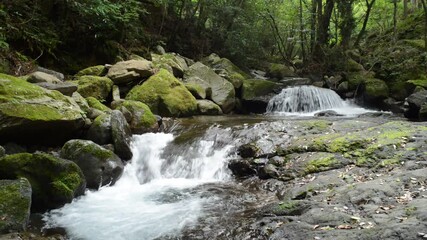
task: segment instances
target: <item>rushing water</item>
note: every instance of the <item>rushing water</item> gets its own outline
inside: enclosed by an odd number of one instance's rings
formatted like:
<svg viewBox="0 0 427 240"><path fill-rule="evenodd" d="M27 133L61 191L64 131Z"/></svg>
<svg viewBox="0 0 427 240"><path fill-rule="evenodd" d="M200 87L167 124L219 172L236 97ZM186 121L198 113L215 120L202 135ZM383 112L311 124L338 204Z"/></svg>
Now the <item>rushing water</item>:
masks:
<svg viewBox="0 0 427 240"><path fill-rule="evenodd" d="M196 142L185 146L183 151L173 151L169 154L162 154L175 138L172 134L160 133L149 133L142 135L134 136L132 149L134 156L130 164L126 166L123 176L114 186L103 188L95 192L87 192L86 195L60 209L54 210L45 215L46 227L61 227L66 229L68 236L72 239L86 239L90 240L105 239L125 240L142 239L151 239L178 234L184 227L194 224L205 214L204 207L214 200L199 193L194 189L203 184L225 180L229 175L225 163L230 146L224 145L215 150L215 141L200 139Z"/></svg>
<svg viewBox="0 0 427 240"><path fill-rule="evenodd" d="M298 86L289 88L283 89L281 93L273 97L269 102L267 108L267 113L276 113L288 115L302 115L311 116L321 111L332 110L338 114L347 115L353 115L362 114L371 111L357 106L348 101L341 99L339 95L332 90L313 86Z"/></svg>

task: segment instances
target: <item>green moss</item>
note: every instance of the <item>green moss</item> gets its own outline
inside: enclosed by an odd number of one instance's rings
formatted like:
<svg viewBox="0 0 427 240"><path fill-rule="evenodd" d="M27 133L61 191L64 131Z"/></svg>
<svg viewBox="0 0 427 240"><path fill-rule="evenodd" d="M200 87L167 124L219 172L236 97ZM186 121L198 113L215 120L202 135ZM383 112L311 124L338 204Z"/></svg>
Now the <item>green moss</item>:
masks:
<svg viewBox="0 0 427 240"><path fill-rule="evenodd" d="M150 128L154 126L157 122L157 118L156 117L152 112L150 108L145 104L141 102L137 101L130 100L126 100L116 106L116 110L117 109L123 106L124 107L132 113L132 119L130 125L133 130L137 130L143 128Z"/></svg>
<svg viewBox="0 0 427 240"><path fill-rule="evenodd" d="M78 77L86 75L99 76L104 76L107 72L107 70L105 66L103 65L98 65L96 66L92 66L84 69L78 72L75 76Z"/></svg>
<svg viewBox="0 0 427 240"><path fill-rule="evenodd" d="M369 78L365 80L365 94L371 98L379 99L383 99L388 97L389 95L389 89L387 85L384 81L377 79Z"/></svg>
<svg viewBox="0 0 427 240"><path fill-rule="evenodd" d="M106 106L96 99L97 98L91 97L87 97L86 100L88 104L91 108L94 108L104 112L109 112L112 110Z"/></svg>
<svg viewBox="0 0 427 240"><path fill-rule="evenodd" d="M422 39L407 39L402 41L404 41L404 42L410 46L411 46L420 50L424 50L425 48L425 41Z"/></svg>
<svg viewBox="0 0 427 240"><path fill-rule="evenodd" d="M332 124L331 122L324 120L305 120L307 121L302 121L298 122L298 125L308 130L310 130L325 131L329 129L329 128Z"/></svg>
<svg viewBox="0 0 427 240"><path fill-rule="evenodd" d="M364 71L364 69L362 65L352 59L348 59L346 63L346 70L350 72L355 72Z"/></svg>
<svg viewBox="0 0 427 240"><path fill-rule="evenodd" d="M336 165L338 162L334 155L326 155L325 157L309 161L305 166L305 173L313 173L325 171L333 168L335 163Z"/></svg>
<svg viewBox="0 0 427 240"><path fill-rule="evenodd" d="M415 86L424 87L422 88L427 88L427 79L419 79L417 80L408 80L407 83L413 84Z"/></svg>
<svg viewBox="0 0 427 240"><path fill-rule="evenodd" d="M267 75L274 78L281 79L288 76L290 77L295 76L295 74L293 70L289 67L286 66L282 64L271 63L267 71Z"/></svg>
<svg viewBox="0 0 427 240"><path fill-rule="evenodd" d="M251 100L257 97L266 95L273 92L279 85L277 83L266 80L254 79L243 80L242 93L242 99L245 100Z"/></svg>
<svg viewBox="0 0 427 240"><path fill-rule="evenodd" d="M196 100L190 92L186 89L184 85L180 82L170 73L167 70L161 69L158 73L152 76L141 85L133 88L126 97L127 100L133 100L142 102L149 106L152 111L163 116L176 116L174 117L190 116L196 113L197 109L197 104Z"/></svg>
<svg viewBox="0 0 427 240"><path fill-rule="evenodd" d="M9 116L14 117L21 118L25 118L31 120L36 120L49 121L61 119L63 117L61 113L49 106L45 105L28 105L30 104L23 105L19 103L10 102L2 105L0 111Z"/></svg>
<svg viewBox="0 0 427 240"><path fill-rule="evenodd" d="M279 203L278 208L280 210L288 210L288 211L296 208L297 206L298 208L298 203L294 201L286 201L288 202L283 202Z"/></svg>
<svg viewBox="0 0 427 240"><path fill-rule="evenodd" d="M112 80L106 77L92 76L82 76L77 78L78 88L77 92L79 92L82 96L86 98L89 97L93 97L101 101L106 100L112 90L113 82Z"/></svg>
<svg viewBox="0 0 427 240"><path fill-rule="evenodd" d="M198 84L194 83L184 83L185 86L195 98L201 99L205 99L206 97L206 92L204 88Z"/></svg>
<svg viewBox="0 0 427 240"><path fill-rule="evenodd" d="M24 230L22 225L28 221L29 213L31 202L31 197L26 195L31 195L31 188L30 184L27 179L22 178L18 181L0 181L0 234L5 230L15 230L20 231Z"/></svg>

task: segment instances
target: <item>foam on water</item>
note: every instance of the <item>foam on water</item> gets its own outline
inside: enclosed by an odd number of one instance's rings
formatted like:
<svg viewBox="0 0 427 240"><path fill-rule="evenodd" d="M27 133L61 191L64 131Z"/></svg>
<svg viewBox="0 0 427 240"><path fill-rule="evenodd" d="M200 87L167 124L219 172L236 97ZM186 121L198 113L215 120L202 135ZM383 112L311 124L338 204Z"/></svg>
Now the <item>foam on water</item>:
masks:
<svg viewBox="0 0 427 240"><path fill-rule="evenodd" d="M203 205L211 200L191 191L197 186L204 183L223 180L228 177L228 171L225 166L226 157L230 146L217 150L213 149L213 142L202 140L192 147L192 158L184 155L176 156L168 156L168 160L161 157L163 150L174 138L172 134L158 133L149 133L144 135L134 136L133 147L134 156L131 163L126 166L123 176L114 186L102 188L98 191L92 192L88 191L85 195L60 209L54 210L44 216L47 228L58 227L64 227L71 239L86 239L95 240L113 239L117 240L152 239L162 236L178 234L183 227L193 224L203 215Z"/></svg>

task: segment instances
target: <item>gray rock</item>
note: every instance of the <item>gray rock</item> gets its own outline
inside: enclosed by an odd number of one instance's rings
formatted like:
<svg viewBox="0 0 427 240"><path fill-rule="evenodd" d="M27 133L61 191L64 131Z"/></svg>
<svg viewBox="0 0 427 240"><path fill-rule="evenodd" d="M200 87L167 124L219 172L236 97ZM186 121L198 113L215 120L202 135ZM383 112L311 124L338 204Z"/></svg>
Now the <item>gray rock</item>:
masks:
<svg viewBox="0 0 427 240"><path fill-rule="evenodd" d="M222 115L223 113L220 107L213 102L208 100L197 100L197 103L199 111L201 115Z"/></svg>
<svg viewBox="0 0 427 240"><path fill-rule="evenodd" d="M162 46L158 45L157 45L154 50L156 51L154 52L160 55L166 54L166 52L164 48Z"/></svg>
<svg viewBox="0 0 427 240"><path fill-rule="evenodd" d="M234 107L235 103L235 92L233 84L216 74L213 70L199 62L197 62L190 67L184 74L184 82L189 83L194 83L199 85L205 89L205 91L209 91L211 88L212 93L209 99L219 105L224 113L228 113L232 111Z"/></svg>
<svg viewBox="0 0 427 240"><path fill-rule="evenodd" d="M65 80L64 74L61 73L50 69L48 69L38 66L36 70L40 72L43 72L54 76L60 80L63 81Z"/></svg>
<svg viewBox="0 0 427 240"><path fill-rule="evenodd" d="M107 76L112 80L113 80L114 84L125 84L131 82L135 80L141 80L147 78L153 74L153 65L150 61L144 60L129 60L127 61L122 61L115 64L109 69Z"/></svg>
<svg viewBox="0 0 427 240"><path fill-rule="evenodd" d="M52 75L42 72L35 72L31 74L30 74L28 78L27 79L28 82L33 83L49 83L53 84L57 83L61 83L62 81L56 77Z"/></svg>
<svg viewBox="0 0 427 240"><path fill-rule="evenodd" d="M108 143L112 143L111 116L110 114L106 114L104 113L99 116L94 120L87 133L86 138L98 144L103 145Z"/></svg>
<svg viewBox="0 0 427 240"><path fill-rule="evenodd" d="M102 186L109 184L114 184L119 178L123 172L124 167L122 162L118 156L111 151L104 148L88 140L69 140L63 147L61 151L61 157L66 158L74 162L79 166L86 178L88 188L97 189Z"/></svg>
<svg viewBox="0 0 427 240"><path fill-rule="evenodd" d="M4 148L1 146L0 147L0 158L4 156L5 156L6 152Z"/></svg>
<svg viewBox="0 0 427 240"><path fill-rule="evenodd" d="M122 113L118 110L113 110L111 114L111 120L112 134L113 144L115 149L115 153L123 160L130 160L133 154L130 147L131 133L130 127Z"/></svg>
<svg viewBox="0 0 427 240"><path fill-rule="evenodd" d="M26 231L29 220L30 215L31 199L32 191L31 186L27 179L23 178L17 180L0 180L0 218L1 216L0 224L0 234L5 233L16 231L23 232L21 231Z"/></svg>
<svg viewBox="0 0 427 240"><path fill-rule="evenodd" d="M425 91L420 91L412 94L407 98L405 103L406 107L404 114L406 118L417 119L419 118L419 113L422 105L426 103L427 103L427 90L423 90Z"/></svg>
<svg viewBox="0 0 427 240"><path fill-rule="evenodd" d="M73 93L77 91L77 84L76 84L69 82L54 83L44 82L39 82L41 83L36 83L36 85L50 90L54 90L58 91L67 96L72 96Z"/></svg>
<svg viewBox="0 0 427 240"><path fill-rule="evenodd" d="M114 85L112 89L112 93L113 101L117 101L121 100L120 93L120 88L116 85Z"/></svg>

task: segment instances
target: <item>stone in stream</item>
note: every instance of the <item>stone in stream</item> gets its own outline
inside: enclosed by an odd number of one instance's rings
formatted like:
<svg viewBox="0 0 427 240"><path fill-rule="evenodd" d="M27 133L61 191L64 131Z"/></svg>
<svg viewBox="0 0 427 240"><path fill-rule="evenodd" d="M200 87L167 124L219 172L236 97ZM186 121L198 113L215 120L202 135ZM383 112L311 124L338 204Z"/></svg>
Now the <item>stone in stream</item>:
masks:
<svg viewBox="0 0 427 240"><path fill-rule="evenodd" d="M419 116L421 108L424 104L427 104L427 90L423 90L412 94L407 98L405 103L406 107L405 111L404 113L405 117L412 119L419 119L420 116Z"/></svg>
<svg viewBox="0 0 427 240"><path fill-rule="evenodd" d="M102 101L106 100L109 96L111 92L113 85L113 81L110 79L106 77L93 76L89 76L85 75L86 76L81 76L76 79L75 82L76 82L78 86L78 90L77 90L84 98L93 97L101 101Z"/></svg>
<svg viewBox="0 0 427 240"><path fill-rule="evenodd" d="M102 145L107 144L112 142L112 135L111 118L111 114L105 113L99 116L94 120L87 133L86 136L87 139L91 140L96 143Z"/></svg>
<svg viewBox="0 0 427 240"><path fill-rule="evenodd" d="M117 110L113 110L111 114L111 121L112 137L115 153L123 160L130 160L133 156L130 145L131 135L131 131L129 126L125 118L121 112Z"/></svg>
<svg viewBox="0 0 427 240"><path fill-rule="evenodd" d="M124 114L132 132L132 133L136 134L140 134L152 131L157 131L159 127L158 121L155 115L151 111L149 107L145 104L138 101L126 100L117 103L116 109L118 109ZM128 117L125 116L128 115Z"/></svg>
<svg viewBox="0 0 427 240"><path fill-rule="evenodd" d="M86 179L88 188L97 189L102 186L109 184L113 184L118 180L122 173L124 168L123 164L119 157L111 151L104 148L88 140L69 140L63 147L61 151L61 158L68 159L76 163L82 171Z"/></svg>
<svg viewBox="0 0 427 240"><path fill-rule="evenodd" d="M21 232L27 230L27 226L29 221L30 214L31 200L32 191L31 186L27 179L23 178L17 180L0 180L0 234L3 234L16 231Z"/></svg>
<svg viewBox="0 0 427 240"><path fill-rule="evenodd" d="M242 106L245 112L260 113L264 113L271 98L275 96L283 87L281 84L274 82L266 80L258 79L247 79L243 81L241 98L242 100Z"/></svg>
<svg viewBox="0 0 427 240"><path fill-rule="evenodd" d="M199 112L202 115L222 115L223 113L220 107L213 102L208 100L197 100L197 101Z"/></svg>
<svg viewBox="0 0 427 240"><path fill-rule="evenodd" d="M86 186L86 182L83 174L81 170L74 162L55 157L45 153L36 153L32 154L26 153L21 153L6 156L0 159L0 179L7 179L26 178L30 182L32 189L32 211L37 212L60 207L67 203L70 203L74 198L83 194Z"/></svg>

